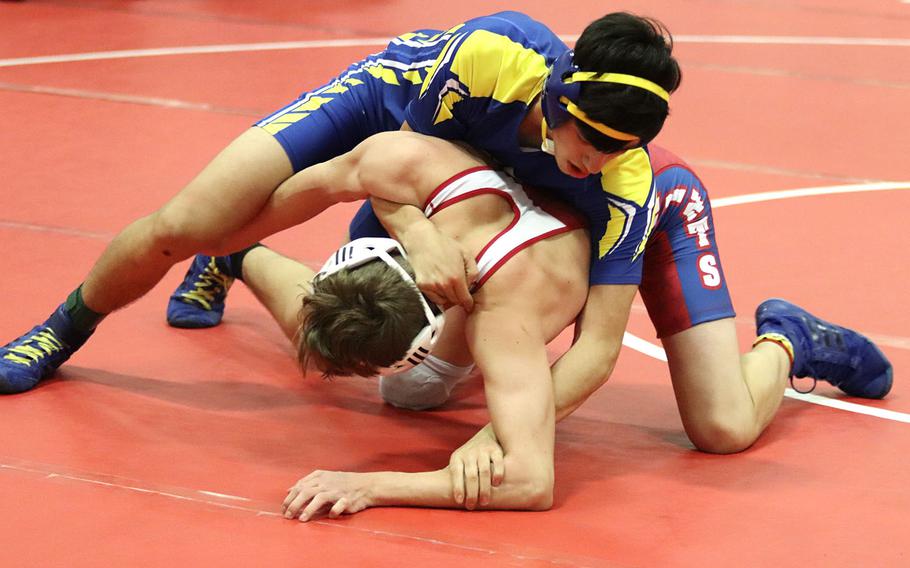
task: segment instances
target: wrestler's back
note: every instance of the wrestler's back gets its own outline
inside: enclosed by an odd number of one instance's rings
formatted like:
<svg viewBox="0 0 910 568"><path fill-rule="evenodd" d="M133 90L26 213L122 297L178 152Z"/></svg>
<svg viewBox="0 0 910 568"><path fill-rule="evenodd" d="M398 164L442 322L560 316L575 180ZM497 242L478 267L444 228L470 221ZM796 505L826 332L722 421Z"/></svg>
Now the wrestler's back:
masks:
<svg viewBox="0 0 910 568"><path fill-rule="evenodd" d="M512 295L518 290L533 290L530 294L520 296L522 310L537 314L547 341L551 340L573 321L584 305L588 286L589 242L584 229L577 229L539 240L510 257L473 296L479 309L492 299ZM498 195L482 194L459 201L433 215L432 220L439 230L459 242L475 259L490 241L512 223L515 215L508 201Z"/></svg>
<svg viewBox="0 0 910 568"><path fill-rule="evenodd" d="M490 301L506 297L510 302L521 301L518 309L538 316L544 336L548 342L575 320L587 297L590 247L585 229L575 229L539 240L510 256L474 294L475 304L481 309ZM396 186L402 193L402 199L426 205L441 188L469 170L488 167L487 162L473 150L455 143L414 133L400 132L378 134L362 145L367 151L371 165L361 164L362 171L369 175L381 168L389 177L384 183ZM461 244L475 259L489 243L515 220L517 213L508 200L494 193L482 193L483 188L476 188L480 192L461 195L433 213L430 219L441 231Z"/></svg>

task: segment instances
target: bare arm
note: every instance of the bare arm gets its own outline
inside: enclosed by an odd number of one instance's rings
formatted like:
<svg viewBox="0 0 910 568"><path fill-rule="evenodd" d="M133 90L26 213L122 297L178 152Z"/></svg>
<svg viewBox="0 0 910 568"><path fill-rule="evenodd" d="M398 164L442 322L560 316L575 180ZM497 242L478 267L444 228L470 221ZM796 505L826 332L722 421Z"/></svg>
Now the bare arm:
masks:
<svg viewBox="0 0 910 568"><path fill-rule="evenodd" d="M561 420L573 412L608 379L614 367L622 345L622 338L637 287L630 285L598 285L590 289L587 301L576 328L576 342L552 367L556 422ZM506 473L502 449L493 425L488 424L454 452L450 459L450 470L453 475L453 486L466 488L465 494L456 493L456 500L462 494L466 502L484 498L492 488L500 484ZM465 472L463 479L457 477L456 472ZM478 483L470 482L476 475Z"/></svg>
<svg viewBox="0 0 910 568"><path fill-rule="evenodd" d="M637 289L636 285L596 285L590 289L587 301L576 330L576 339L573 345L553 366L553 375L557 422L573 412L608 379L614 367L622 345L622 338Z"/></svg>
<svg viewBox="0 0 910 568"><path fill-rule="evenodd" d="M637 285L595 285L590 289L586 303L576 327L576 338L571 348L559 358L552 368L556 418L557 422L571 414L592 394L607 381L614 367L621 349L624 331L628 321L631 305L637 291ZM487 433L492 433L488 427Z"/></svg>
<svg viewBox="0 0 910 568"><path fill-rule="evenodd" d="M493 308L479 310L467 320L466 336L474 358L484 377L485 392L493 430L503 451L505 474L501 484L491 490L492 504L505 495L513 502L522 503L522 508L547 509L552 503L553 481L553 451L555 426L553 384L546 352L546 342L535 314L525 306L528 290L515 289L511 296ZM465 472L466 493L476 492L477 480L473 479L472 472ZM460 502L460 495L456 494L455 499ZM471 502L469 498L466 503L470 509Z"/></svg>
<svg viewBox="0 0 910 568"><path fill-rule="evenodd" d="M521 318L510 305L497 308L476 310L469 319L467 332L475 359L484 374L487 400L495 429L504 449L507 472L501 484L492 490L489 502L476 503L480 508L542 510L552 505L554 422L552 381L549 370L544 341L532 320ZM302 479L291 489L283 505L285 517L308 520L327 508L331 517L346 513L354 513L371 506L461 507L461 502L454 494L455 489L450 472L447 468L431 472L415 473L386 472L356 473L317 471Z"/></svg>
<svg viewBox="0 0 910 568"><path fill-rule="evenodd" d="M225 253L234 251L283 230L305 222L336 203L355 201L374 196L378 198L399 203L420 204L417 189L428 183L421 179L435 165L431 163L420 169L414 166L427 153L425 137L411 133L388 132L375 135L363 141L351 151L327 161L301 170L277 187L256 217L212 251L207 252Z"/></svg>
<svg viewBox="0 0 910 568"><path fill-rule="evenodd" d="M469 312L473 309L473 299L469 291L477 277L477 267L475 259L469 254L453 239L441 233L417 205L372 197L371 202L377 218L393 238L400 241L410 256L411 264L415 271L417 285L432 301L442 306L459 305ZM410 125L405 121L400 130L412 132Z"/></svg>
<svg viewBox="0 0 910 568"><path fill-rule="evenodd" d="M439 231L418 207L389 201L373 197L371 201L377 217L392 237L401 242L408 254L410 262L415 271L417 285L432 301L442 306L459 305L469 312L473 309L473 299L470 293L470 286L476 281L478 270L475 258L455 240Z"/></svg>

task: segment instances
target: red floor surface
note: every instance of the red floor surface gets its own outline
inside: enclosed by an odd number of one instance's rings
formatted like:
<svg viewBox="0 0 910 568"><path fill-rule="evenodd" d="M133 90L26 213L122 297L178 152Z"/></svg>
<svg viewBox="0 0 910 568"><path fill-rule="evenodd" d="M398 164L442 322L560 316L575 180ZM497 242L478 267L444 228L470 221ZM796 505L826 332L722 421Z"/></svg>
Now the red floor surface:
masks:
<svg viewBox="0 0 910 568"><path fill-rule="evenodd" d="M55 379L28 393L0 399L0 567L345 565L349 566L906 566L910 558L906 536L910 391L903 377L910 360L906 221L910 190L824 195L724 207L721 198L768 191L880 181L910 182L906 151L910 146L910 4L896 1L665 0L609 5L660 17L674 31L685 78L660 141L692 162L711 191L720 246L745 348L754 332L750 313L761 299L779 294L872 335L895 365L895 388L885 401L842 400L895 412L898 421L786 399L779 415L755 447L736 457L696 453L682 431L665 363L627 347L609 383L557 429L557 504L546 513L372 509L351 517L302 525L276 516L287 487L313 469L417 471L444 466L450 452L487 420L482 391L470 386L439 412L409 413L380 404L373 382L300 376L284 337L241 285L232 290L226 324L208 332L175 331L164 324L164 304L184 265L138 303L110 318ZM506 8L523 10L572 35L605 10L603 3L580 1L556 11L552 2L467 2L429 11L425 2L144 1L0 2L0 235L6 262L0 282L0 341L11 339L44 318L84 276L109 239L126 223L157 208L249 123L329 77L355 59L382 47L376 45L33 63L19 58L117 50L309 40L383 38L416 27L447 26L470 16ZM267 242L304 260L318 261L341 240L353 207L347 205ZM796 36L792 44L706 42L725 36ZM886 39L885 45L810 45L806 37ZM637 303L628 331L653 343L653 328ZM840 400L835 389L820 384L816 394ZM564 336L553 345L554 355L567 346Z"/></svg>

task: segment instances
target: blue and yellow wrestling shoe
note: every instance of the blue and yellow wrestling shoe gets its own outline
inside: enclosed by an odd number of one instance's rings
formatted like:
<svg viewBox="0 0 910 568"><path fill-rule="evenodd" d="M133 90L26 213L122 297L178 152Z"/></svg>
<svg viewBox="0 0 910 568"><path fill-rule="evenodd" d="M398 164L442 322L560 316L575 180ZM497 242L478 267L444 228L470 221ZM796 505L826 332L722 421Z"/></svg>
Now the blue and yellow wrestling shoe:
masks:
<svg viewBox="0 0 910 568"><path fill-rule="evenodd" d="M215 257L196 255L182 283L171 296L167 308L167 320L170 326L181 328L207 328L217 326L222 320L227 293L234 280L229 256Z"/></svg>
<svg viewBox="0 0 910 568"><path fill-rule="evenodd" d="M791 383L793 376L825 380L851 396L881 400L891 389L893 378L892 364L874 343L864 336L852 330L823 321L795 305L780 299L770 299L759 305L756 311L756 323L760 341L763 336L781 335L789 340L793 349L793 363L791 371Z"/></svg>
<svg viewBox="0 0 910 568"><path fill-rule="evenodd" d="M46 322L34 328L26 334L0 348L0 394L12 394L24 392L33 388L43 379L51 375L60 366L83 344L93 332L84 333L75 329L71 318L61 305Z"/></svg>

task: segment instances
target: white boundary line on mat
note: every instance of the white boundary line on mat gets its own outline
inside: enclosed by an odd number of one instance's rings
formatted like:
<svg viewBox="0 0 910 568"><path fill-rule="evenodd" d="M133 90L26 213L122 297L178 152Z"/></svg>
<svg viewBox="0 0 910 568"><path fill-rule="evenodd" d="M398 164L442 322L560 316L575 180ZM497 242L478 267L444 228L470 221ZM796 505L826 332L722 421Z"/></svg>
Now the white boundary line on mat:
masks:
<svg viewBox="0 0 910 568"><path fill-rule="evenodd" d="M354 38L256 43L186 46L91 52L0 59L0 67L4 67L97 60L182 55L284 50L350 47L382 47L388 44L392 37ZM676 43L740 44L759 45L810 45L833 46L910 47L910 38L839 37L817 36L714 35L691 35L681 34L673 37ZM579 36L563 34L559 37L566 42L574 42Z"/></svg>

